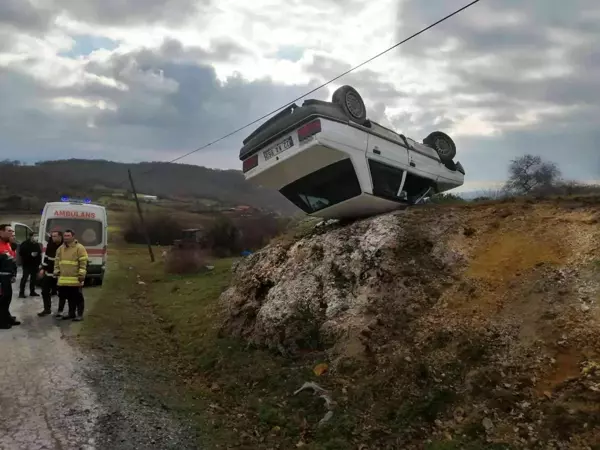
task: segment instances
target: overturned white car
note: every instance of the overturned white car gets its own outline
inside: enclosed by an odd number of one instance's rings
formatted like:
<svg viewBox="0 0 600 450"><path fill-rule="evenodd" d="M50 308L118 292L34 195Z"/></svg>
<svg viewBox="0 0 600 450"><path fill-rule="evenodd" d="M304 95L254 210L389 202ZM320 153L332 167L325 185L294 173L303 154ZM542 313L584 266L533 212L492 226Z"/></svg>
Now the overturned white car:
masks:
<svg viewBox="0 0 600 450"><path fill-rule="evenodd" d="M264 123L244 140L240 155L246 180L265 187L277 189L288 199L308 214L325 218L346 218L366 216L393 210L405 205L415 204L427 196L463 185L465 172L460 162L453 162L457 150L452 139L444 133L436 130L419 143L367 119L364 102L356 90L349 86L343 86L335 91L331 102L308 99L301 106L291 105Z"/></svg>

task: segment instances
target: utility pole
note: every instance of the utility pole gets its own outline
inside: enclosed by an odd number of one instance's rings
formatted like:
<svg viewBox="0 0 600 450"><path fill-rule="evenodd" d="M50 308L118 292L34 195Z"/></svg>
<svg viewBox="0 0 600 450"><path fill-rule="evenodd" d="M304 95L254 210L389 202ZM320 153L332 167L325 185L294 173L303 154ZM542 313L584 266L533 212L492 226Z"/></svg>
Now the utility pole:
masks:
<svg viewBox="0 0 600 450"><path fill-rule="evenodd" d="M155 262L155 258L145 223L144 221L142 212L134 183L131 171L132 170L128 169L128 173L129 179L131 186L132 191L135 201L143 233L147 244L151 262Z"/></svg>

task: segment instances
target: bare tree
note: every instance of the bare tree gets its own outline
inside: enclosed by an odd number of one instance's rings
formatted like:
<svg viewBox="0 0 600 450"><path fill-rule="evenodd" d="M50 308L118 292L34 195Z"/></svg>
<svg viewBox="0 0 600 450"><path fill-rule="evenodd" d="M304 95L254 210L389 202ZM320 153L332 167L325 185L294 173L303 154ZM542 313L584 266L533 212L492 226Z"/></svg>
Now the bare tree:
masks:
<svg viewBox="0 0 600 450"><path fill-rule="evenodd" d="M504 187L505 191L517 194L527 194L554 186L560 179L561 173L557 165L552 162L545 161L539 156L527 154L511 161L509 168L509 178Z"/></svg>

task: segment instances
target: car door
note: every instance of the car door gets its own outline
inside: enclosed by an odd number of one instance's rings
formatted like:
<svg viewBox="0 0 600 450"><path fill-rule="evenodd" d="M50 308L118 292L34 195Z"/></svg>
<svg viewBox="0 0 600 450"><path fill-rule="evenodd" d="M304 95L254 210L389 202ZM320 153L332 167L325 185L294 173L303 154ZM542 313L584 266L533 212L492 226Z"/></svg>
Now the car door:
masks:
<svg viewBox="0 0 600 450"><path fill-rule="evenodd" d="M408 166L408 150L404 147L394 142L369 133L368 137L367 150L366 155L368 159L380 162L384 164L404 169Z"/></svg>
<svg viewBox="0 0 600 450"><path fill-rule="evenodd" d="M15 232L15 238L17 257L17 264L21 266L21 262L19 254L19 248L21 244L29 238L33 233L33 230L26 225L21 223L13 223L12 226Z"/></svg>
<svg viewBox="0 0 600 450"><path fill-rule="evenodd" d="M25 241L29 238L29 236L33 235L33 230L26 225L21 223L14 223L13 226L15 233L15 240L18 245Z"/></svg>
<svg viewBox="0 0 600 450"><path fill-rule="evenodd" d="M372 189L371 193L375 196L395 201L399 201L404 199L401 188L404 181L408 159L408 153L407 149L391 141L375 135L369 134L367 153L367 163L371 179Z"/></svg>
<svg viewBox="0 0 600 450"><path fill-rule="evenodd" d="M441 164L435 150L429 147L420 144L409 138L407 140L410 146L410 150L408 151L409 167L410 165L409 171L415 175L436 181L440 172L440 166Z"/></svg>

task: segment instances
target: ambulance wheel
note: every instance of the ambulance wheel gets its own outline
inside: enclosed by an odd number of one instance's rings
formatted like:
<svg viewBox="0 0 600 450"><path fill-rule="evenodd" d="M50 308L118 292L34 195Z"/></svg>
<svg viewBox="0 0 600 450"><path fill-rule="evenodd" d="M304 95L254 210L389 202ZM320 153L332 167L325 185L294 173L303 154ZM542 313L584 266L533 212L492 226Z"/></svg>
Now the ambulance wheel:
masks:
<svg viewBox="0 0 600 450"><path fill-rule="evenodd" d="M362 98L356 89L348 85L344 85L339 88L333 93L332 102L339 105L349 119L359 124L363 125L367 122L366 115L366 107Z"/></svg>

